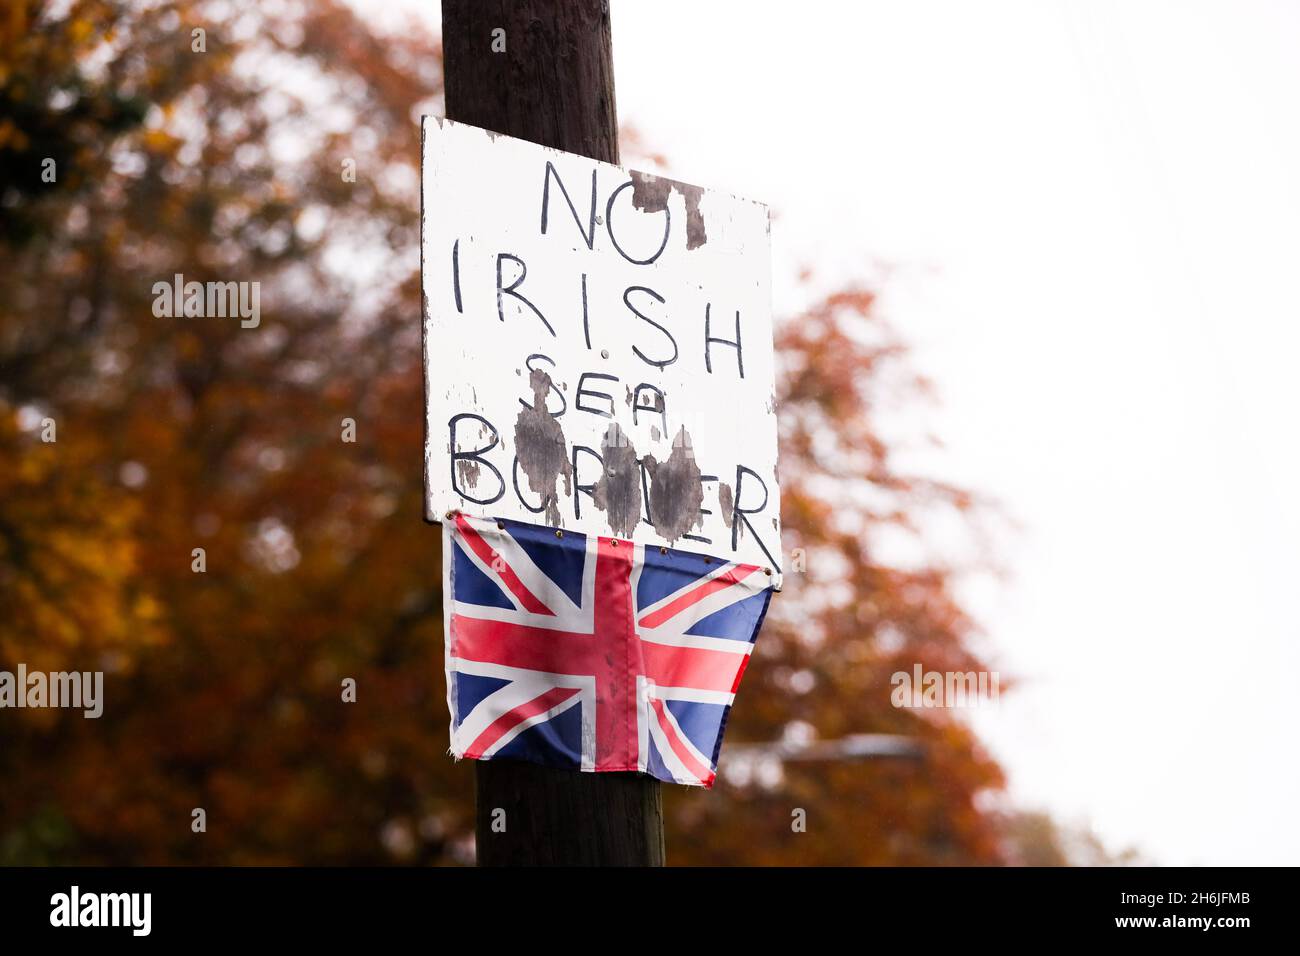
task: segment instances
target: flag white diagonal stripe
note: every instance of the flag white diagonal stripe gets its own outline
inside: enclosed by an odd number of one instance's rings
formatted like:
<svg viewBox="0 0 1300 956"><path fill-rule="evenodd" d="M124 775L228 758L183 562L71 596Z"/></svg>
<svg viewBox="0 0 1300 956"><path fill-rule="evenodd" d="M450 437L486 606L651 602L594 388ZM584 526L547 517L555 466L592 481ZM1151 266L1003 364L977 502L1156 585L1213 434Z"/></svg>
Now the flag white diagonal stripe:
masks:
<svg viewBox="0 0 1300 956"><path fill-rule="evenodd" d="M575 616L581 613L579 607L562 587L535 564L532 558L507 529L501 529L493 522L471 518L467 518L480 535L504 560L520 582L537 597L557 616Z"/></svg>
<svg viewBox="0 0 1300 956"><path fill-rule="evenodd" d="M742 565L727 565L716 572L698 580L637 613L638 626L644 638L662 643L678 643L669 639L673 636L689 636L684 633L708 616L762 592L750 582L754 579L754 571L742 579L713 591L659 623L642 623L662 612L676 601L710 585L714 581L737 568L750 567ZM726 641L728 645L749 642Z"/></svg>

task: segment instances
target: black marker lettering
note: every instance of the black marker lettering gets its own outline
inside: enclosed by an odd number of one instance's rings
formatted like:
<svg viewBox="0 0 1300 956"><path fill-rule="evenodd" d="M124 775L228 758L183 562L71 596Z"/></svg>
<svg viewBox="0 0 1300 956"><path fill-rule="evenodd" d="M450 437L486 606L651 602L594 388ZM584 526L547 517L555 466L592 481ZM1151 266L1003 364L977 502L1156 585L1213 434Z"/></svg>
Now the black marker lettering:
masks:
<svg viewBox="0 0 1300 956"><path fill-rule="evenodd" d="M780 572L780 566L766 546L747 516L761 512L767 505L769 496L765 483L757 473L743 465L737 464L735 490L732 512L732 551L737 550L741 523L747 528L776 571ZM764 500L758 507L747 509L741 508L742 494L742 482L746 474L759 482L764 494Z"/></svg>
<svg viewBox="0 0 1300 956"><path fill-rule="evenodd" d="M663 253L668 241L671 225L671 214L666 204L663 210L665 218L663 239L657 251L647 259L637 259L629 255L619 243L614 233L612 211L617 197L624 190L635 185L630 179L612 192L607 203L605 222L610 238L615 248L624 259L631 263L638 265L645 265L653 263Z"/></svg>
<svg viewBox="0 0 1300 956"><path fill-rule="evenodd" d="M666 421L666 400L663 392L654 385L647 383L640 383L635 389L633 399L633 425L638 424L638 412L643 410L656 413L661 416L662 434L666 436L668 432ZM642 404L641 395L643 390L653 394L652 404Z"/></svg>
<svg viewBox="0 0 1300 956"><path fill-rule="evenodd" d="M588 351L592 348L591 343L589 325L588 296L587 298L587 273L581 273L581 282L582 308L584 338Z"/></svg>
<svg viewBox="0 0 1300 956"><path fill-rule="evenodd" d="M740 379L744 379L739 310L735 314L735 339L731 340L710 336L710 317L711 303L706 303L705 326L705 348L706 370L711 374L713 370L711 362L710 348L712 343L724 344L735 348Z"/></svg>
<svg viewBox="0 0 1300 956"><path fill-rule="evenodd" d="M452 254L453 282L455 301L457 312L463 314L463 310L460 279L458 253L459 239L454 242Z"/></svg>
<svg viewBox="0 0 1300 956"><path fill-rule="evenodd" d="M604 467L604 457L590 447L575 445L572 450L571 463L575 491L573 497L575 522L581 519L580 500L581 495L584 494L593 499L596 482L583 485L579 479L579 470L578 463L579 453L585 453L596 459L599 464L599 473L603 475Z"/></svg>
<svg viewBox="0 0 1300 956"><path fill-rule="evenodd" d="M520 487L518 479L519 469L519 460L517 456L513 459L512 472L512 482L517 499L522 506L531 513L540 514L545 511L545 499L543 496L543 502L536 507L530 506L525 499Z"/></svg>
<svg viewBox="0 0 1300 956"><path fill-rule="evenodd" d="M554 337L556 332L542 313L534 304L521 294L515 291L524 280L527 274L527 268L523 260L511 253L499 253L497 257L496 272L497 300L499 319L505 322L503 299L503 295L509 295L517 299L529 308L542 322ZM519 277L506 288L502 283L502 263L503 259L510 259L519 265L521 270Z"/></svg>
<svg viewBox="0 0 1300 956"><path fill-rule="evenodd" d="M563 416L567 410L567 400L563 394L552 381L549 389L560 398L562 406L558 412L551 413L552 417L557 418ZM525 367L531 372L535 370L533 363L534 359L540 359L555 367L555 361L545 354L535 353L526 358ZM522 398L518 400L522 406L529 409L534 407ZM549 408L549 401L546 406Z"/></svg>
<svg viewBox="0 0 1300 956"><path fill-rule="evenodd" d="M661 303L665 303L665 299L655 291L643 286L631 286L624 291L623 300L628 309L641 319L662 332L672 346L672 356L663 360L653 359L644 354L637 346L633 346L634 353L646 363L657 368L662 369L676 362L679 355L679 350L674 338L668 330L635 307L630 300L630 295L634 292L639 292L647 294Z"/></svg>
<svg viewBox="0 0 1300 956"><path fill-rule="evenodd" d="M617 382L618 377L602 373L584 372L580 377L575 397L575 409L591 413L608 418L614 418L614 400L612 394L587 389L584 384L588 378ZM584 396L589 396L603 398L609 401L609 411L584 405L583 400Z"/></svg>
<svg viewBox="0 0 1300 956"><path fill-rule="evenodd" d="M702 536L688 533L684 533L683 538L704 544L712 544L712 539ZM701 486L706 482L717 482L718 476L712 475L700 475ZM709 509L702 507L698 510L700 515L710 515L714 513Z"/></svg>
<svg viewBox="0 0 1300 956"><path fill-rule="evenodd" d="M499 432L487 419L472 413L455 414L449 421L451 485L454 491L467 500L477 504L485 505L494 503L503 497L506 487L503 477L498 469L483 456L499 444ZM491 441L488 445L465 452L457 451L457 424L466 419L476 421L491 432ZM458 472L462 472L467 482L477 484L481 467L485 467L495 475L500 485L498 492L491 498L475 497L462 487Z"/></svg>
<svg viewBox="0 0 1300 956"><path fill-rule="evenodd" d="M548 234L549 185L553 177L566 201L588 249L594 249L594 233L597 203L597 170L593 166L591 180L591 194L590 211L587 228L584 229L578 213L563 183L551 162L547 160L544 176L544 184L542 200L540 227L541 234Z"/></svg>

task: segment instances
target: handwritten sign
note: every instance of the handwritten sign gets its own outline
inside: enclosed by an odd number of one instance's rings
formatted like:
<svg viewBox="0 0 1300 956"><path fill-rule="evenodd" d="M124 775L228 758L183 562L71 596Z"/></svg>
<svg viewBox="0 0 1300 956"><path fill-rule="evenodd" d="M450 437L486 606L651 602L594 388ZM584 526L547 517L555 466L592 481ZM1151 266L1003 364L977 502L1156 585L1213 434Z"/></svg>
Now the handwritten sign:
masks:
<svg viewBox="0 0 1300 956"><path fill-rule="evenodd" d="M694 551L769 568L780 583L780 532L767 208L759 204L433 117L423 118L422 263L426 392L426 509L430 521L460 511Z"/></svg>

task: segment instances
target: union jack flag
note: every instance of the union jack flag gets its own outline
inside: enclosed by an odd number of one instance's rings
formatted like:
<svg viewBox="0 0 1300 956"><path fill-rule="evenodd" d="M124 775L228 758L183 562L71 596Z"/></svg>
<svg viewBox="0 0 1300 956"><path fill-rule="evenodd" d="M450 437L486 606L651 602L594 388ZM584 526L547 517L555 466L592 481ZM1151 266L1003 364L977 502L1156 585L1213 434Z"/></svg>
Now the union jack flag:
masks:
<svg viewBox="0 0 1300 956"><path fill-rule="evenodd" d="M709 787L713 783L726 720L771 597L770 579L763 569L678 550L524 524L454 514L444 524L446 666L452 754L475 759L512 758L584 771L640 771L666 781Z"/></svg>

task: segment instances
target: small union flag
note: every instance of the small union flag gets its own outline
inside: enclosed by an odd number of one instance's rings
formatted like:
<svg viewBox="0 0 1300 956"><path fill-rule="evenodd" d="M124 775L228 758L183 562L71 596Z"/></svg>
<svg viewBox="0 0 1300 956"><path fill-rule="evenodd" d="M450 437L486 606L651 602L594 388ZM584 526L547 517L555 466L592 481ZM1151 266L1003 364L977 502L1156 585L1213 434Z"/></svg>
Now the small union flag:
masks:
<svg viewBox="0 0 1300 956"><path fill-rule="evenodd" d="M475 759L512 758L583 771L640 771L666 781L709 787L713 783L726 720L772 595L771 578L759 567L631 541L456 514L444 521L446 664L452 754Z"/></svg>

